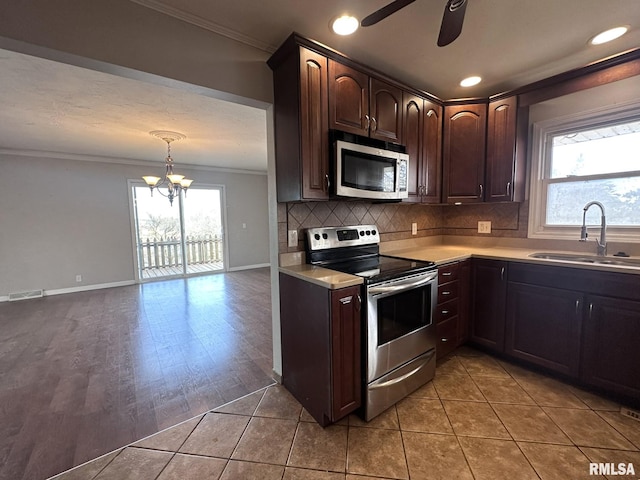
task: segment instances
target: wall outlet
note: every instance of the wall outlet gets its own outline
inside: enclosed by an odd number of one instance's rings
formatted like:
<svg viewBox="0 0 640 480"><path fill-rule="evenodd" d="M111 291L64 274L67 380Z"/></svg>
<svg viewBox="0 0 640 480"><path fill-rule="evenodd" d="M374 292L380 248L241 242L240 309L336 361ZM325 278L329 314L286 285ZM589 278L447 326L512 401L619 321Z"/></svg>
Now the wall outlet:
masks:
<svg viewBox="0 0 640 480"><path fill-rule="evenodd" d="M291 247L297 247L298 243L298 234L297 230L288 230L288 246Z"/></svg>
<svg viewBox="0 0 640 480"><path fill-rule="evenodd" d="M78 283L82 282L82 275L78 274L77 276L76 274L75 281Z"/></svg>
<svg viewBox="0 0 640 480"><path fill-rule="evenodd" d="M412 235L417 235L417 223L412 223L411 230Z"/></svg>
<svg viewBox="0 0 640 480"><path fill-rule="evenodd" d="M478 221L478 233L486 234L490 234L491 232L491 221Z"/></svg>

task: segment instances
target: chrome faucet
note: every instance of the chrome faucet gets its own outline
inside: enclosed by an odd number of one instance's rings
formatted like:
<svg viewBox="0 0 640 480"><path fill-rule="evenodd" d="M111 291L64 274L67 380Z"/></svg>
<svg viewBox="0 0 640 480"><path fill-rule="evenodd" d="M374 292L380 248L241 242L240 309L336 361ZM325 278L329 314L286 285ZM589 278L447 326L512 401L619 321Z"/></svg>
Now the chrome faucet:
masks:
<svg viewBox="0 0 640 480"><path fill-rule="evenodd" d="M600 240L596 239L597 247L597 255L602 256L606 255L607 242L606 244L606 222L605 211L604 207L601 203L596 201L593 201L586 204L583 209L583 223L581 229L581 234L580 241L587 241L588 234L586 224L586 214L588 210L591 206L595 205L599 207L601 211L601 225Z"/></svg>

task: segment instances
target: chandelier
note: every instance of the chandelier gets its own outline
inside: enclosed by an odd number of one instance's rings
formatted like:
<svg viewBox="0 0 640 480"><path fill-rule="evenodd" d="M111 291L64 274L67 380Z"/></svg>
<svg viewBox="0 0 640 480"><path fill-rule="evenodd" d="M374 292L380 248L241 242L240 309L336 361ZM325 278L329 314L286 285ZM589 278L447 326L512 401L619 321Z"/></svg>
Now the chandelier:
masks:
<svg viewBox="0 0 640 480"><path fill-rule="evenodd" d="M151 190L151 195L153 196L154 187L163 196L168 197L171 206L175 197L180 195L181 191L186 193L193 180L186 179L184 175L174 174L173 169L174 163L170 153L170 146L171 142L187 138L186 136L180 133L168 131L150 131L150 135L160 139L167 143L167 156L165 160L165 174L164 178L156 176L144 176L142 177ZM160 187L166 187L167 194L163 193Z"/></svg>

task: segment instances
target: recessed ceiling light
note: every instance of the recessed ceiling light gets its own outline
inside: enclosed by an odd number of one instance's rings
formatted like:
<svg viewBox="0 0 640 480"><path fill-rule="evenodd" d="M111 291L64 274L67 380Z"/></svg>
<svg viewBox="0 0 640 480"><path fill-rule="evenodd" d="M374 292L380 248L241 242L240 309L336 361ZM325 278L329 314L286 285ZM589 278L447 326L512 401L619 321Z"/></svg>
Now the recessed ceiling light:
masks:
<svg viewBox="0 0 640 480"><path fill-rule="evenodd" d="M471 76L464 79L460 82L460 86L465 87L469 87L474 86L480 83L481 81L481 77L477 76Z"/></svg>
<svg viewBox="0 0 640 480"><path fill-rule="evenodd" d="M629 29L629 26L619 26L602 32L595 36L589 42L594 45L599 45L611 41L620 37L626 33Z"/></svg>
<svg viewBox="0 0 640 480"><path fill-rule="evenodd" d="M358 29L359 23L358 19L350 15L345 14L334 19L331 23L331 27L333 32L339 35L349 35L353 33Z"/></svg>

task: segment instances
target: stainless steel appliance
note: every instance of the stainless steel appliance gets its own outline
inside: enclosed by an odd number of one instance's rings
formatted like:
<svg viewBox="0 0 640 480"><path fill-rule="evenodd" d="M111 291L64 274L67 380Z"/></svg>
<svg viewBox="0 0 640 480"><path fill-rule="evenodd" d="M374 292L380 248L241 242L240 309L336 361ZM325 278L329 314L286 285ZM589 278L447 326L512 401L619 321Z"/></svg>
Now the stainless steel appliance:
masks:
<svg viewBox="0 0 640 480"><path fill-rule="evenodd" d="M335 193L339 196L385 200L400 200L408 197L408 156L402 146L370 139L354 135L335 132L333 136L335 159Z"/></svg>
<svg viewBox="0 0 640 480"><path fill-rule="evenodd" d="M363 394L364 402L363 417L368 421L433 378L435 373L435 327L433 323L433 313L437 300L437 270L434 262L422 262L378 254L380 237L375 225L345 227L309 228L306 233L308 263L363 277L364 281L362 295L366 300L363 312Z"/></svg>

